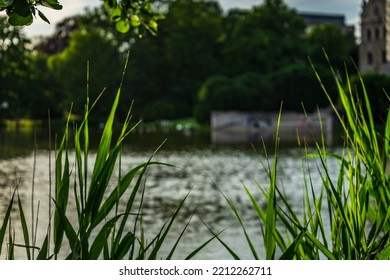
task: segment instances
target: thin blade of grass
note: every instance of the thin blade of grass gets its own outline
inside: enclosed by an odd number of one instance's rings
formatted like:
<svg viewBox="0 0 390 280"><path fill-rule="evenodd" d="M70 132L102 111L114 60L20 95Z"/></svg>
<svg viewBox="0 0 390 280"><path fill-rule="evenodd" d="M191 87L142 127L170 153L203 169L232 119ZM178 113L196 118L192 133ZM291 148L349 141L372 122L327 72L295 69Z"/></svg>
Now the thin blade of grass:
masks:
<svg viewBox="0 0 390 280"><path fill-rule="evenodd" d="M15 195L16 191L16 189L15 189L12 196L9 204L5 213L5 215L3 219L3 224L0 230L0 256L1 254L2 249L3 245L3 242L7 231L7 227L10 219L11 213L12 208Z"/></svg>
<svg viewBox="0 0 390 280"><path fill-rule="evenodd" d="M215 233L201 218L202 222L213 236L213 237L208 240L190 254L184 259L187 260L192 259L197 253L205 247L213 240L216 238L225 248L231 255L235 260L240 260L240 257L218 236L223 233L227 228L224 229L217 233Z"/></svg>
<svg viewBox="0 0 390 280"><path fill-rule="evenodd" d="M258 254L252 241L241 218L236 208L232 202L223 194L222 194L233 212L243 231L247 242L251 250L252 254L257 261L259 258Z"/></svg>
<svg viewBox="0 0 390 280"><path fill-rule="evenodd" d="M108 156L110 149L113 131L113 126L116 112L119 102L124 78L129 58L128 54L125 64L122 76L122 79L116 94L115 99L112 105L110 113L106 121L97 151L94 168L92 174L91 182L95 180L99 175Z"/></svg>
<svg viewBox="0 0 390 280"><path fill-rule="evenodd" d="M37 260L46 260L48 255L48 240L49 238L47 234L46 236L43 243L37 256Z"/></svg>
<svg viewBox="0 0 390 280"><path fill-rule="evenodd" d="M274 258L276 246L275 234L276 224L276 192L277 170L278 153L279 143L279 132L281 120L282 110L282 105L278 117L276 130L275 149L274 155L274 159L270 175L270 184L268 198L268 202L266 210L265 236L265 243L266 259L270 260Z"/></svg>
<svg viewBox="0 0 390 280"><path fill-rule="evenodd" d="M112 259L117 260L122 260L128 252L129 252L130 248L135 246L135 241L136 239L134 234L130 232L123 237L123 238L119 244L119 245L113 255Z"/></svg>
<svg viewBox="0 0 390 280"><path fill-rule="evenodd" d="M67 217L66 214L59 204L55 201L54 202L56 207L56 211L59 217L59 222L68 240L70 248L71 248L72 252L77 252L79 251L81 246L80 241L76 232Z"/></svg>
<svg viewBox="0 0 390 280"><path fill-rule="evenodd" d="M288 248L284 252L280 258L280 260L293 260L296 255L298 251L304 236L305 236L305 233L303 231L299 233L298 237L294 239L294 240Z"/></svg>
<svg viewBox="0 0 390 280"><path fill-rule="evenodd" d="M165 240L165 239L169 232L179 212L180 211L189 195L189 192L180 202L177 206L168 223L164 230L160 233L162 233L161 236L157 241L155 246L152 251L148 259L156 259L159 251Z"/></svg>
<svg viewBox="0 0 390 280"><path fill-rule="evenodd" d="M313 235L310 233L306 231L305 232L305 236L308 237L309 240L313 242L318 249L330 260L335 260L335 258L333 254Z"/></svg>
<svg viewBox="0 0 390 280"><path fill-rule="evenodd" d="M68 153L68 127L70 118L70 114L69 114L64 134L56 157L55 170L55 203L64 211L66 211L68 201L70 182L69 158ZM64 230L62 223L60 221L60 215L56 209L54 216L54 251L56 255L59 253L61 246L63 238ZM63 163L63 153L65 153L64 162L64 166Z"/></svg>
<svg viewBox="0 0 390 280"><path fill-rule="evenodd" d="M388 244L384 249L377 254L376 259L379 260L390 260L390 244Z"/></svg>
<svg viewBox="0 0 390 280"><path fill-rule="evenodd" d="M15 232L16 231L12 230L11 221L10 219L9 224L9 234L8 251L8 260L15 260L15 248L14 244L15 236Z"/></svg>
<svg viewBox="0 0 390 280"><path fill-rule="evenodd" d="M18 193L18 202L20 221L21 223L24 240L26 251L27 259L30 260L31 260L30 243L29 238L30 238L27 224L20 197L19 192Z"/></svg>
<svg viewBox="0 0 390 280"><path fill-rule="evenodd" d="M88 259L93 260L97 260L99 257L104 247L109 236L117 221L122 215L118 215L113 218L107 222L106 222L97 235L92 244L88 255Z"/></svg>

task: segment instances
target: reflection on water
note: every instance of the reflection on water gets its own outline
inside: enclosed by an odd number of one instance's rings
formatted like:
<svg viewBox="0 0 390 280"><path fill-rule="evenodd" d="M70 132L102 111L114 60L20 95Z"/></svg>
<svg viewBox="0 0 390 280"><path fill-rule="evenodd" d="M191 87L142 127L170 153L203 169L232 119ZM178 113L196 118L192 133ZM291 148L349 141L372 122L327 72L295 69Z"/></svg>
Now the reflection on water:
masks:
<svg viewBox="0 0 390 280"><path fill-rule="evenodd" d="M196 210L190 224L174 256L177 259L184 259L189 253L212 236L203 222L217 232L227 228L220 236L242 259L253 259L241 229L221 193L231 199L236 206L256 246L261 249L261 229L243 188L243 184L254 192L259 201L265 201L257 187L257 183L267 188L268 177L263 167L266 162L264 155L256 153L249 144L241 146L214 146L203 136L177 138L177 135L142 135L131 135L123 149L122 166L123 171L129 170L141 163L146 162L156 147L167 137L167 142L155 156L155 160L175 165L174 167L162 166L152 166L147 174L143 221L147 236L150 240L167 220L177 204L190 192L187 200L170 235L161 257L166 256L185 224ZM24 140L26 148L7 153L7 147L3 145L4 133L1 144L0 173L0 218L3 217L12 189L18 184L21 197L24 203L26 215L31 211L31 200L32 174L34 163L33 152L26 147L33 147L30 141ZM301 208L303 189L303 179L301 158L305 154L299 149L286 149L281 152L279 161L278 178L296 209ZM34 183L35 191L35 210L40 200L40 218L38 230L38 242L46 233L48 216L49 184L48 151L43 148L36 153L36 171ZM199 259L232 259L230 255L218 241L213 241L195 257ZM314 186L321 187L321 179L315 173L315 166L312 174ZM6 145L20 145L24 142L19 138L18 142L9 140ZM19 223L14 220L17 236L21 235ZM94 161L92 152L90 162ZM73 204L69 209L75 211Z"/></svg>

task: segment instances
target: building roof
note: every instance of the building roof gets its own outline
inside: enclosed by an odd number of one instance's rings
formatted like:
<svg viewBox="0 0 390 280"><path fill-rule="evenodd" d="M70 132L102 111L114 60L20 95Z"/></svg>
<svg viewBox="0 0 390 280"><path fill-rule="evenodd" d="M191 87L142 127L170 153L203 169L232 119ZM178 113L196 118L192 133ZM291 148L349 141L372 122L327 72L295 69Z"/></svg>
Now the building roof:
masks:
<svg viewBox="0 0 390 280"><path fill-rule="evenodd" d="M337 24L341 26L346 26L345 21L345 15L339 14L329 14L323 13L303 12L297 12L298 15L304 18L304 19L308 25L315 25L324 23L328 23Z"/></svg>

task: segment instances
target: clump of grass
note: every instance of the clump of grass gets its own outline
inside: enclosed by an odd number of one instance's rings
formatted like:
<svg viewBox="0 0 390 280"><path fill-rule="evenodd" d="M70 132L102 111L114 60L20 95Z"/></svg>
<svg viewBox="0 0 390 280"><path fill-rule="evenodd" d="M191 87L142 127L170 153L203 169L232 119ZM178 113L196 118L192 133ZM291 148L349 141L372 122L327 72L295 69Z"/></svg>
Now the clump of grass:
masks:
<svg viewBox="0 0 390 280"><path fill-rule="evenodd" d="M33 217L31 230L27 224L22 203L16 187L12 196L0 229L0 256L5 239L8 245L7 259L15 259L14 246L20 246L25 248L27 259L57 259L62 258L75 260L112 259L143 259L172 258L176 248L190 221L183 225L183 229L167 256L159 256L160 251L173 224L188 195L182 199L169 219L154 238L147 243L142 222L142 208L145 192L145 176L147 169L154 165L169 165L152 161L153 155L145 162L126 172L121 172L121 146L124 140L135 127L130 127L131 114L131 107L116 142L113 138L113 132L116 110L120 101L122 84L121 84L104 127L93 164L92 175L88 173L90 169L89 154L89 129L88 122L91 111L88 98L86 104L85 114L81 123L76 127L73 136L74 148L74 165L70 157L70 147L69 118L59 146L56 150L54 195L49 191L50 200L48 230L43 242L40 246L36 246L36 231L34 227L38 222L39 212L35 222ZM15 235L11 211L16 197L18 201L18 212L23 232L24 244L15 244ZM77 210L77 222L72 223L70 217L75 213L70 213L69 208L70 203L74 205ZM204 245L188 255L193 257ZM113 181L115 170L118 170L117 179ZM129 220L133 221L129 230ZM125 205L123 210L119 205ZM35 209L31 215L34 217ZM114 187L109 189L113 183Z"/></svg>
<svg viewBox="0 0 390 280"><path fill-rule="evenodd" d="M390 259L390 176L388 169L390 162L390 111L387 117L384 131L379 133L374 122L368 95L364 86L364 81L360 79L363 90L363 98L359 99L348 77L348 72L345 85L335 73L341 107L341 111L337 109L322 83L321 78L317 76L337 116L345 135L345 144L341 153L327 152L324 139L315 142L317 153L306 152L302 163L304 178L303 214L299 214L293 208L283 190L277 174L279 137L277 134L273 162L267 157L266 169L269 178L268 187L258 183L259 192L266 200L261 202L245 185L244 188L252 204L254 213L259 217L266 259L345 259L349 260ZM259 259L262 254L262 248L256 248L252 241L253 237L249 236L243 220L232 202L226 198L229 205L241 225L248 244L255 259ZM312 158L317 158L319 163L316 168L321 177L322 184L319 193L313 182L310 169L305 163ZM338 178L331 177L328 163L330 159L339 161ZM218 238L235 259L239 259L238 254L230 249L228 245ZM264 201L266 208L261 206ZM325 225L330 223L330 229Z"/></svg>

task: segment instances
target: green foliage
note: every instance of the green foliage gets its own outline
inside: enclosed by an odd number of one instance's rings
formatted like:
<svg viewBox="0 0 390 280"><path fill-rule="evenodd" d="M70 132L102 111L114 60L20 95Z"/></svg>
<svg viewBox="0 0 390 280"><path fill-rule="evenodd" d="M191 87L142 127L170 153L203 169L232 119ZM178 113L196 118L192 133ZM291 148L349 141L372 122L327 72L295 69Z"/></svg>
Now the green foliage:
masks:
<svg viewBox="0 0 390 280"><path fill-rule="evenodd" d="M133 41L129 73L127 80L129 91L128 99L134 99L138 112L145 119L152 120L153 116L163 118L175 118L188 117L192 115L196 101L196 95L204 80L219 70L220 64L218 60L218 39L222 31L222 12L217 2L199 1L175 1L170 4L165 20L159 25L159 35L155 38L146 33L142 39ZM162 106L161 111L157 114L158 106ZM173 112L168 108L175 108Z"/></svg>
<svg viewBox="0 0 390 280"><path fill-rule="evenodd" d="M0 114L1 118L37 117L41 117L43 113L46 118L47 109L46 105L50 104L50 99L42 86L42 82L45 72L38 63L38 58L33 56L29 46L31 43L26 37L24 33L19 28L9 25L5 17L0 17L0 97L0 104L3 104L0 109Z"/></svg>
<svg viewBox="0 0 390 280"><path fill-rule="evenodd" d="M59 107L64 113L73 102L74 109L79 112L83 109L84 103L80 97L85 92L85 88L79 86L85 84L85 72L79 70L87 69L87 62L90 62L90 87L89 91L92 99L96 99L102 90L106 87L111 91L119 84L119 78L121 70L116 66L123 62L123 61L117 50L109 39L102 36L97 30L80 29L72 33L69 44L70 45L61 52L48 58L48 69L55 78L51 82L56 84L55 95L59 103ZM98 116L103 116L108 113L108 109L106 105L102 103L95 106L95 111Z"/></svg>
<svg viewBox="0 0 390 280"><path fill-rule="evenodd" d="M352 76L350 80L351 86L356 89L360 100L364 100L364 92L367 92L373 114L374 121L379 124L385 124L389 108L390 77L384 74L374 73L365 73L360 76L356 75ZM364 82L364 89L360 81L361 77Z"/></svg>
<svg viewBox="0 0 390 280"><path fill-rule="evenodd" d="M75 111L79 112L83 105L81 86L85 80L79 69L84 69L89 59L92 76L91 98L95 98L105 86L112 88L117 86L118 80L109 76L118 77L120 71L116 66L121 64L127 51L131 49L131 61L124 88L126 94L118 110L120 119L126 118L128 104L135 101L135 116L147 120L183 118L193 117L194 111L205 120L210 118L206 114L211 109L198 103L197 94L204 83L213 76L224 76L236 82L231 83L232 89L225 88L225 96L231 96L222 102L220 107L238 110L248 108L246 98L253 98L252 105L259 109L276 110L283 99L285 110L301 110L301 100L305 103L306 109L311 111L324 105L324 98L320 96L318 86L310 75L307 65L307 55L319 69L328 63L320 56L323 46L334 54L331 61L338 65L346 61L355 45L348 35L341 32L339 27L325 25L311 30L309 34L305 34L305 25L303 19L281 1L268 1L250 10L231 10L225 15L217 2L188 0L172 1L141 1L128 2L130 1L105 1L107 6L85 11L81 15L68 18L59 23L53 35L40 41L36 48L40 54L26 62L28 67L20 66L18 73L28 69L29 91L24 90L26 83L7 82L7 86L21 87L16 94L7 89L7 94L19 100L21 95L27 99L13 106L12 117L21 117L26 111L30 117L45 118L48 106L57 118L68 110L70 102L74 104ZM149 31L144 31L142 10L144 5L157 10L164 14L165 19L159 22L159 35L154 37ZM258 83L245 81L239 77L250 77L251 73L262 73L260 85L268 89L260 91L256 88ZM111 19L137 32L118 33ZM236 109L232 104L237 89L240 93L242 88L247 88ZM95 109L96 117L102 118L107 110L99 103ZM16 72L10 60L3 67ZM321 71L322 78L330 75ZM31 104L27 110L22 104ZM19 57L14 57L15 62L20 62ZM49 66L43 65L46 58Z"/></svg>
<svg viewBox="0 0 390 280"><path fill-rule="evenodd" d="M145 178L147 169L154 165L168 165L152 161L153 156L146 162L139 165L128 171L121 170L121 153L122 143L135 127L130 127L131 116L129 111L115 142L114 137L114 125L121 94L122 86L120 85L105 123L91 169L89 159L91 155L89 143L90 139L89 122L92 109L89 104L88 95L83 120L76 128L72 137L69 131L69 118L61 142L56 152L54 197L49 189L49 213L52 205L54 209L53 218L49 217L47 234L41 246L35 246L34 229L32 234L27 225L21 200L18 195L19 214L24 238L24 245L17 244L26 248L26 258L35 259L34 252L38 251L37 259L57 259L62 258L74 260L111 259L161 259L160 251L173 224L188 195L182 199L168 220L151 240L144 240L145 230L142 225L143 201L145 194ZM11 210L17 192L16 188L6 212L0 231L0 255L5 239L8 245L7 259L15 259L13 251L15 241L11 234L6 240L7 228L10 233L13 229L11 222L12 215ZM171 259L188 225L188 221L168 254L165 258ZM76 210L77 221L71 221L70 216L75 215L69 211L69 205L73 205ZM198 249L188 255L193 256L205 245L201 245ZM70 148L71 136L75 147ZM74 153L74 160L71 159L70 153Z"/></svg>
<svg viewBox="0 0 390 280"><path fill-rule="evenodd" d="M213 76L206 81L198 93L198 103L195 112L195 116L198 122L203 123L208 123L210 120L210 115L211 111L236 110L248 111L269 110L273 110L276 108L278 100L272 93L272 86L269 80L264 76L256 72L249 73L249 72L233 79L229 79L223 76Z"/></svg>
<svg viewBox="0 0 390 280"><path fill-rule="evenodd" d="M313 112L318 108L329 106L329 103L326 97L323 93L323 91L316 78L311 71L311 67L307 64L302 63L300 64L292 64L282 68L272 74L270 78L274 87L273 94L277 96L278 100L283 101L283 109L289 111L301 111L303 105L306 111ZM317 70L320 74L330 93L333 101L334 99L335 101L337 92L334 83L334 79L332 73L327 68L319 66Z"/></svg>
<svg viewBox="0 0 390 280"><path fill-rule="evenodd" d="M235 23L224 43L223 55L224 59L230 66L226 70L228 75L238 75L248 71L255 71L267 74L279 68L303 59L305 59L305 45L302 39L302 35L305 29L305 24L302 18L298 16L281 1L266 1L263 5L256 7L247 14L243 16L236 17Z"/></svg>
<svg viewBox="0 0 390 280"><path fill-rule="evenodd" d="M162 19L165 17L161 14L158 14L153 11L152 6L149 0L123 0L119 1L115 0L104 0L104 4L105 8L109 11L111 21L115 22L115 25L118 32L125 33L131 29L135 29L137 33L142 33L139 29L142 27L150 32L151 34L156 35L158 30L158 25L157 21Z"/></svg>
<svg viewBox="0 0 390 280"><path fill-rule="evenodd" d="M339 26L334 24L330 24L324 23L312 27L309 32L308 37L308 41L310 46L309 51L309 56L313 63L316 64L326 65L327 63L326 59L324 56L324 50L329 54L333 65L338 69L343 69L346 62L348 62L351 58L356 59L354 53L357 49L357 45L353 37L351 39L351 35L347 33Z"/></svg>
<svg viewBox="0 0 390 280"><path fill-rule="evenodd" d="M160 14L155 13L149 0L123 0L119 1L115 0L103 0L104 6L110 13L110 18L115 24L117 31L124 33L128 32L132 27L138 33L141 27L146 30L155 35L157 34L158 26L157 21L165 18ZM6 11L9 23L14 26L24 26L32 24L36 13L43 20L50 24L49 20L39 8L43 6L49 8L57 10L62 10L62 5L56 0L0 0L0 11Z"/></svg>
<svg viewBox="0 0 390 280"><path fill-rule="evenodd" d="M38 13L38 16L43 20L50 23L46 16L37 8L42 6L61 11L62 7L57 0L31 0L33 1L27 0L0 0L0 11L6 10L7 15L9 24L16 26L24 26L32 24L34 16Z"/></svg>
<svg viewBox="0 0 390 280"><path fill-rule="evenodd" d="M294 209L285 194L282 183L278 180L277 149L277 141L273 162L268 158L265 146L264 150L267 157L264 167L269 177L269 183L258 182L260 195L264 200L244 186L246 192L253 206L253 210L261 222L266 258L314 260L312 259L350 260L389 259L390 235L390 177L388 173L388 167L390 160L390 112L388 112L384 131L380 132L375 128L373 113L363 80L360 76L360 87L364 89L361 98L357 97L348 75L345 86L336 74L334 75L344 116L337 110L317 71L316 73L321 85L342 126L345 137L345 146L341 152L328 152L323 141L315 142L317 152L306 152L302 160L304 204L302 209ZM256 260L262 251L253 246L252 237L248 235L245 225L233 204L228 200L229 205L242 227L247 242ZM321 189L314 185L312 178L313 167L321 175ZM336 177L331 175L332 171L327 163L331 160L335 160L340 164ZM235 252L230 249L228 245L219 239L235 259L239 258ZM328 220L330 227L325 226Z"/></svg>

